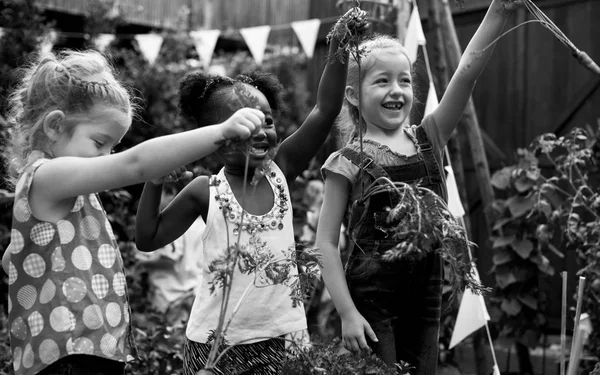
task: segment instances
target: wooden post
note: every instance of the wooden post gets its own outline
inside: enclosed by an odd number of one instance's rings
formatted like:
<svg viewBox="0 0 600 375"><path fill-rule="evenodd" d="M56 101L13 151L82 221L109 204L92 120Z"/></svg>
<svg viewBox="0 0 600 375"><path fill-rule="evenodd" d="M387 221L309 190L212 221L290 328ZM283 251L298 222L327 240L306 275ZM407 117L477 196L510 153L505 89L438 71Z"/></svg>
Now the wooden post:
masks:
<svg viewBox="0 0 600 375"><path fill-rule="evenodd" d="M457 139L457 135L466 134L477 175L477 179L483 204L486 223L486 231L488 238L491 231L492 220L489 209L494 199L489 168L485 152L483 140L472 99L469 99L464 115L460 122L456 133L449 142L448 146L449 150L455 149L451 155L453 163L457 161L462 162L460 145ZM444 56L447 63L446 73L441 75L445 79L444 86L447 86L450 72L454 72L457 68L462 54L454 24L448 0L441 0L430 0L432 16L430 18L436 28L436 34L439 44L440 61ZM477 375L487 375L490 370L486 358L484 342L484 335L481 329L472 335L476 370ZM461 199L466 199L464 167L456 165L455 171L459 170L460 174L456 174L457 184L459 183ZM466 227L470 229L469 221Z"/></svg>
<svg viewBox="0 0 600 375"><path fill-rule="evenodd" d="M489 167L485 152L483 140L474 105L472 98L470 98L465 109L463 117L458 126L459 131L464 131L469 141L470 149L476 173L480 193L483 205L486 227L488 238L491 233L491 229L493 221L490 210L492 204L494 200L494 193L492 188ZM440 19L445 42L447 62L451 71L455 71L458 66L462 53L452 16L448 0L441 0L442 4L440 9L441 15Z"/></svg>

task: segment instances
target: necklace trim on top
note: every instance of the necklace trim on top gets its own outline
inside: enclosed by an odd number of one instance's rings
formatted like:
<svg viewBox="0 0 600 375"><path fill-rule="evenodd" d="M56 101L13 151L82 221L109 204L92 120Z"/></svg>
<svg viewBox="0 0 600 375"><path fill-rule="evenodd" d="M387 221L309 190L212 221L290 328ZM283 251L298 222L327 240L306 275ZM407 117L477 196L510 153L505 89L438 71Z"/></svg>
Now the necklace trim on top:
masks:
<svg viewBox="0 0 600 375"><path fill-rule="evenodd" d="M283 179L277 176L274 171L264 174L273 189L274 197L274 201L273 206L269 212L263 215L254 215L249 213L243 209L233 193L231 187L226 178L221 179L217 176L213 176L210 181L210 186L220 187L222 184L225 190L217 193L214 197L226 220L234 225L233 234L238 235L241 229L251 235L260 232L268 230L282 230L284 226L283 219L289 208L288 198L283 185ZM243 223L240 225L242 221L243 214Z"/></svg>

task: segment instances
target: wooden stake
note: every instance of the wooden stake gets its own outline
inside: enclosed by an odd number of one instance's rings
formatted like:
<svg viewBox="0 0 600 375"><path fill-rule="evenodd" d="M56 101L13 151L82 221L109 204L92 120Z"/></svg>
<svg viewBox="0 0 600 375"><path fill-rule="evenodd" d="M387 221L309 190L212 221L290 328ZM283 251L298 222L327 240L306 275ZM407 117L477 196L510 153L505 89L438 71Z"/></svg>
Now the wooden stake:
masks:
<svg viewBox="0 0 600 375"><path fill-rule="evenodd" d="M440 0L429 0L430 30L434 31L435 36L434 45L436 61L431 63L439 88L444 92L448 85L451 73L457 69L461 54L448 2L445 14L440 5ZM466 195L466 187L461 148L458 139L458 135L464 132L464 126L460 125L448 142L448 149L450 153L456 180L462 202L467 202ZM482 330L477 330L472 337L476 374L481 375L486 375L489 371L485 349L485 337ZM464 215L465 225L470 239L472 237L469 215ZM488 171L488 182L479 181L480 186L485 184L491 188ZM453 30L454 38L448 36L448 30ZM491 203L491 201L484 201L484 206ZM453 54L454 59L449 58L448 54ZM468 107L474 112L474 106ZM477 116L469 116L476 120ZM471 126L479 127L477 123ZM486 152L482 152L484 159ZM488 228L492 223L488 221ZM491 347L492 353L495 348ZM487 169L487 160L485 164Z"/></svg>
<svg viewBox="0 0 600 375"><path fill-rule="evenodd" d="M494 200L494 194L491 182L491 178L480 127L478 121L474 104L471 97L466 106L463 117L458 126L458 132L463 131L466 135L468 139L482 201L483 209L488 237L490 237L493 220L492 214L490 209ZM453 20L449 2L448 0L441 0L442 5L440 8L440 21L443 32L449 71L453 72L457 69L462 54L460 45Z"/></svg>
<svg viewBox="0 0 600 375"><path fill-rule="evenodd" d="M562 291L561 314L561 336L560 367L560 375L565 375L565 366L566 344L566 326L567 304L567 272L563 271L561 274L562 278Z"/></svg>
<svg viewBox="0 0 600 375"><path fill-rule="evenodd" d="M570 375L576 375L579 362L579 359L581 355L581 345L579 345L580 335L579 329L580 323L581 309L582 305L584 288L585 284L585 277L580 276L579 280L577 301L576 306L576 311L573 331L572 340L571 351L569 359L569 364L567 374Z"/></svg>

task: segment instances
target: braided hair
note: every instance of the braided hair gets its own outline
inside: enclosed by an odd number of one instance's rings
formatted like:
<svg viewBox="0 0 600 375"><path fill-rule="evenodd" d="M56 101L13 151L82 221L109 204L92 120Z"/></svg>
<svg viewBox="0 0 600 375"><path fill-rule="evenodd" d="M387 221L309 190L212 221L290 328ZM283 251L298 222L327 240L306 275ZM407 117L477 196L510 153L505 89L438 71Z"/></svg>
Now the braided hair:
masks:
<svg viewBox="0 0 600 375"><path fill-rule="evenodd" d="M84 115L90 111L96 103L101 102L119 109L131 116L133 111L130 93L119 81L111 65L103 55L95 51L76 51L66 50L59 54L47 53L38 56L36 60L19 70L21 77L20 83L10 95L7 119L10 127L10 142L5 153L9 174L8 182L15 183L30 153L34 150L43 150L49 142L41 126L47 114L55 110L61 110L67 115Z"/></svg>
<svg viewBox="0 0 600 375"><path fill-rule="evenodd" d="M202 72L196 72L186 75L180 83L179 92L179 108L182 115L195 123L200 127L221 122L231 115L232 109L238 109L244 105L244 101L239 98L238 92L247 92L247 87L253 87L261 92L266 98L274 114L281 114L286 110L283 98L283 87L275 75L256 71L251 71L232 78L218 75L209 75Z"/></svg>

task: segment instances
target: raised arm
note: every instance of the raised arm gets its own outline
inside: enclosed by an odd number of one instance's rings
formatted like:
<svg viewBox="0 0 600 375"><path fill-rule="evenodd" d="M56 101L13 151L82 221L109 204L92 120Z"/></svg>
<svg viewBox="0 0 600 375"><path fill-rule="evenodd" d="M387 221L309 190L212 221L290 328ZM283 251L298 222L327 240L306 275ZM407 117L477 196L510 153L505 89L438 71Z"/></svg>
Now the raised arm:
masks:
<svg viewBox="0 0 600 375"><path fill-rule="evenodd" d="M474 88L476 82L493 51L495 45L490 45L501 33L507 20L513 12L514 4L511 0L493 0L484 18L461 57L458 68L452 77L439 105L433 112L434 119L439 128L442 139L446 144L461 117Z"/></svg>
<svg viewBox="0 0 600 375"><path fill-rule="evenodd" d="M347 349L356 351L360 349L368 349L365 333L374 341L378 341L370 326L358 311L352 299L346 282L345 275L338 249L338 244L341 226L349 193L350 183L346 178L338 174L330 172L325 182L324 199L318 224L316 240L316 248L321 255L323 279L342 321L342 333L344 345Z"/></svg>
<svg viewBox="0 0 600 375"><path fill-rule="evenodd" d="M201 158L217 150L221 143L232 138L248 138L253 130L264 121L264 114L256 109L242 108L223 123L176 134L154 138L123 152L109 155L89 158L69 157L61 157L53 159L39 167L34 179L33 188L38 196L45 201L57 203L69 198L84 194L94 193L139 183L163 176L176 168Z"/></svg>
<svg viewBox="0 0 600 375"><path fill-rule="evenodd" d="M208 209L208 177L202 176L196 178L184 188L161 213L159 209L162 185L155 185L151 183L146 183L139 203L136 219L136 234L135 239L137 248L141 251L153 251L166 245L183 235L200 215L206 220L206 213Z"/></svg>
<svg viewBox="0 0 600 375"><path fill-rule="evenodd" d="M329 49L329 56L319 83L316 103L312 110L299 129L282 142L276 160L284 173L288 181L293 181L297 175L307 168L309 162L318 151L326 139L342 106L347 70L347 63L343 63L334 57L340 40L332 39Z"/></svg>
<svg viewBox="0 0 600 375"><path fill-rule="evenodd" d="M337 21L331 38L328 53L328 58L320 80L317 93L316 104L299 129L286 139L281 145L276 161L286 176L288 181L292 181L307 167L309 162L318 151L326 139L342 107L346 82L348 53L337 53L340 43L345 43L339 39L340 33L334 31L347 26L359 34L363 34L367 31L369 26L366 20L366 13L362 12L356 13L351 9Z"/></svg>

